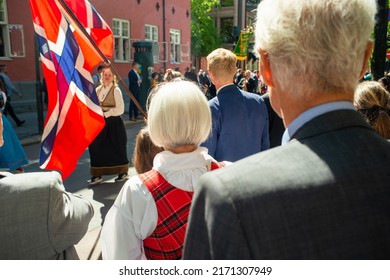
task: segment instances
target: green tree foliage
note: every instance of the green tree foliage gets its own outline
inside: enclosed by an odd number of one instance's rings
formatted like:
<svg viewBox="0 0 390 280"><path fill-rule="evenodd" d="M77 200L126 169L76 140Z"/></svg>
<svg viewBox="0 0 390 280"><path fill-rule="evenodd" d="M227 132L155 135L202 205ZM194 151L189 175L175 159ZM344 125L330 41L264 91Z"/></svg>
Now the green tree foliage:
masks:
<svg viewBox="0 0 390 280"><path fill-rule="evenodd" d="M204 56L208 55L211 51L220 46L220 39L215 24L213 20L208 14L214 6L215 6L220 2L217 0L191 0L191 51L193 55L197 57Z"/></svg>

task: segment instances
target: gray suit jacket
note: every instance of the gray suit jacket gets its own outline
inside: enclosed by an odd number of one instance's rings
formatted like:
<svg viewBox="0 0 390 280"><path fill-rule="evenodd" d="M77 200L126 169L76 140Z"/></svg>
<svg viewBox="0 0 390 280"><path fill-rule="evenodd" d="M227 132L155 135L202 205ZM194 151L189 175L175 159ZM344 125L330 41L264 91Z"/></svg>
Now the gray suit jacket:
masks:
<svg viewBox="0 0 390 280"><path fill-rule="evenodd" d="M45 260L54 259L74 259L78 257L73 245L78 243L87 231L89 223L93 215L92 205L87 201L70 193L66 193L59 172L40 172L38 173L26 173L15 175L10 175L0 179L0 259L41 259Z"/></svg>
<svg viewBox="0 0 390 280"><path fill-rule="evenodd" d="M373 132L358 112L350 110L339 110L316 117L297 131L290 143L252 156L242 160L229 167L208 173L202 176L199 189L194 194L184 250L184 259L390 259L390 143Z"/></svg>

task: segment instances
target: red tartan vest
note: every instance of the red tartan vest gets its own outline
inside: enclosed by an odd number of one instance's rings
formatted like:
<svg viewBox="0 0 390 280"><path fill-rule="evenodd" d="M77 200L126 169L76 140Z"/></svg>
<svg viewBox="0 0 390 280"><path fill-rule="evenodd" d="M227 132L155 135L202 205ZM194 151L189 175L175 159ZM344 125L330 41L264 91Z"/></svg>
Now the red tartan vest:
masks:
<svg viewBox="0 0 390 280"><path fill-rule="evenodd" d="M167 260L181 259L188 218L193 192L188 192L175 187L170 184L155 170L150 171L139 175L140 178L151 193L156 204L158 216L157 226L150 236L144 239L144 248L147 259ZM211 171L222 166L222 165L212 162L211 165Z"/></svg>

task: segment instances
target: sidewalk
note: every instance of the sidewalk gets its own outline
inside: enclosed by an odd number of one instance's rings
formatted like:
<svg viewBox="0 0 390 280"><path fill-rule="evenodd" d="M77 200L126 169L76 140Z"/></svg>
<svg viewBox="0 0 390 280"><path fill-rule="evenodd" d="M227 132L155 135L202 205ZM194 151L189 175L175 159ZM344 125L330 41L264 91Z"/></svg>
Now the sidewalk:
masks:
<svg viewBox="0 0 390 280"><path fill-rule="evenodd" d="M77 194L91 201L95 211L94 216L90 222L88 231L76 246L76 250L78 253L81 260L101 260L101 249L99 241L103 223L107 213L113 204L124 183L125 182L115 182L113 178L108 178L101 183L92 187L89 187L77 192ZM137 174L134 167L130 167L128 173L130 177L134 176Z"/></svg>
<svg viewBox="0 0 390 280"><path fill-rule="evenodd" d="M38 143L41 141L41 134L39 133L38 126L38 117L37 112L27 112L23 113L17 113L18 118L21 120L25 120L25 122L22 126L18 127L16 125L13 119L8 115L7 117L10 122L12 125L19 139L23 146L31 144Z"/></svg>

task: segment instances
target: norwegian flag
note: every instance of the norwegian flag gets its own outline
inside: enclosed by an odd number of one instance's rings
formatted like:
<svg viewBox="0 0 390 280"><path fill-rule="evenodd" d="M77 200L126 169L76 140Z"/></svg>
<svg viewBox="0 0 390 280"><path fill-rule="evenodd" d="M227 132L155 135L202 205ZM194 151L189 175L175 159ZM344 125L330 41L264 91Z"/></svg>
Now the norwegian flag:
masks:
<svg viewBox="0 0 390 280"><path fill-rule="evenodd" d="M63 0L72 11L89 35L98 46L99 48L106 57L112 57L113 53L113 35L111 30L92 5L86 0ZM71 27L76 28L74 32L75 37L85 57L89 57L85 62L85 67L91 67L91 69L102 61L100 57L97 53L94 48L90 46L89 41L85 39L80 30L79 31L75 25L71 23ZM92 57L88 56L92 55Z"/></svg>
<svg viewBox="0 0 390 280"><path fill-rule="evenodd" d="M36 35L40 50L40 55L48 92L48 110L42 137L40 157L40 168L60 171L63 179L67 178L76 167L78 159L105 125L103 114L98 102L91 74L91 70L103 60L78 28L72 26L66 17L66 13L61 7L57 0L30 0L30 6ZM113 43L112 33L110 29L87 0L64 0L73 11L104 54L112 56Z"/></svg>

